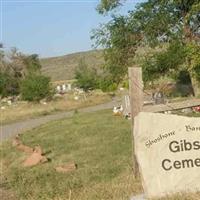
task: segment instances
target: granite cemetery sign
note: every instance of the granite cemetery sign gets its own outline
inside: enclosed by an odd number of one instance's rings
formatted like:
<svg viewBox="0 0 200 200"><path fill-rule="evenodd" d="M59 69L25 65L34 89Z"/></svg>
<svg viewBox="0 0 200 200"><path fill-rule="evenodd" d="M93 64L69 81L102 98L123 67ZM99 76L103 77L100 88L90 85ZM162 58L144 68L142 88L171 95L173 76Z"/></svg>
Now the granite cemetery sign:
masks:
<svg viewBox="0 0 200 200"><path fill-rule="evenodd" d="M144 190L147 198L161 197L163 196L181 192L193 192L200 191L200 118L192 118L180 116L154 113L147 113L141 112L135 119L134 127L135 151L141 174Z"/></svg>

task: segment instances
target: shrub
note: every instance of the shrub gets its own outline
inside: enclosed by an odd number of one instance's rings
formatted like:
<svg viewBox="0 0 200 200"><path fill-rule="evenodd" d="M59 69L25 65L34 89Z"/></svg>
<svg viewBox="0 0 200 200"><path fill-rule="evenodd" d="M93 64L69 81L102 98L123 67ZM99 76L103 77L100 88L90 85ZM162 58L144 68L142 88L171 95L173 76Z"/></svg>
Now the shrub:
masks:
<svg viewBox="0 0 200 200"><path fill-rule="evenodd" d="M21 83L21 91L22 97L24 100L33 101L38 101L46 97L49 97L51 94L50 80L49 78L42 75L28 75Z"/></svg>
<svg viewBox="0 0 200 200"><path fill-rule="evenodd" d="M117 84L113 82L113 80L108 77L103 77L105 78L101 78L100 82L99 86L100 84L100 89L104 92L112 92L116 90L118 86Z"/></svg>
<svg viewBox="0 0 200 200"><path fill-rule="evenodd" d="M3 97L11 95L15 95L19 94L19 81L8 73L6 72L0 72L0 95Z"/></svg>
<svg viewBox="0 0 200 200"><path fill-rule="evenodd" d="M87 66L84 60L81 60L79 63L79 65L76 70L75 75L76 80L76 85L84 90L84 91L88 91L90 89L94 89L98 88L98 76L96 70Z"/></svg>
<svg viewBox="0 0 200 200"><path fill-rule="evenodd" d="M129 80L124 80L122 83L122 87L125 87L123 88L129 89Z"/></svg>

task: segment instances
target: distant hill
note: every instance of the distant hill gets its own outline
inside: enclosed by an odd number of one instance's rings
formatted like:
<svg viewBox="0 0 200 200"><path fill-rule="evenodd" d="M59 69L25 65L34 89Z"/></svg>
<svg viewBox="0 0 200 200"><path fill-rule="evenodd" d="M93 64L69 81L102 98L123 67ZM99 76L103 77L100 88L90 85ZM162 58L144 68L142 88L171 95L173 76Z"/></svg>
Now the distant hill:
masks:
<svg viewBox="0 0 200 200"><path fill-rule="evenodd" d="M42 66L42 73L52 78L52 81L67 80L75 79L74 78L75 70L79 63L81 59L84 59L86 63L87 64L91 67L99 68L104 63L103 54L101 50L93 50L91 51L75 53L67 55L56 57L44 58L40 59Z"/></svg>

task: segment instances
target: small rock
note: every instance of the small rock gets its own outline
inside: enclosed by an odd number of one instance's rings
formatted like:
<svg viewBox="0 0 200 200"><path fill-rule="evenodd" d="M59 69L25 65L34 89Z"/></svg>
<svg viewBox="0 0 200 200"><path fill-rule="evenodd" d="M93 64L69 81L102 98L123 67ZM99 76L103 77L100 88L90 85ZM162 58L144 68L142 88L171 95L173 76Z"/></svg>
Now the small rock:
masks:
<svg viewBox="0 0 200 200"><path fill-rule="evenodd" d="M165 111L164 114L172 114L172 111Z"/></svg>
<svg viewBox="0 0 200 200"><path fill-rule="evenodd" d="M10 107L12 105L12 101L10 100L8 100L7 103Z"/></svg>
<svg viewBox="0 0 200 200"><path fill-rule="evenodd" d="M33 151L33 148L30 147L23 144L20 144L16 146L17 149L26 153L33 153L34 149Z"/></svg>
<svg viewBox="0 0 200 200"><path fill-rule="evenodd" d="M187 113L192 113L193 112L192 108L184 108L186 109L182 109L181 112L184 113L189 114Z"/></svg>
<svg viewBox="0 0 200 200"><path fill-rule="evenodd" d="M74 100L79 100L79 98L80 97L76 96L75 95Z"/></svg>
<svg viewBox="0 0 200 200"><path fill-rule="evenodd" d="M19 137L18 135L13 139L12 144L12 146L15 147L21 144L21 140L20 142Z"/></svg>
<svg viewBox="0 0 200 200"><path fill-rule="evenodd" d="M29 153L33 153L34 149L33 151L33 148L30 147L23 144L22 143L20 140L18 135L13 139L12 143L13 147L17 147L15 148L23 152L31 154Z"/></svg>
<svg viewBox="0 0 200 200"><path fill-rule="evenodd" d="M24 161L23 166L25 167L29 167L37 165L40 163L43 163L48 161L48 159L46 157L42 155L42 150L40 146L39 146L35 148L33 153Z"/></svg>
<svg viewBox="0 0 200 200"><path fill-rule="evenodd" d="M39 102L44 105L47 105L47 102L43 101Z"/></svg>
<svg viewBox="0 0 200 200"><path fill-rule="evenodd" d="M8 99L6 98L2 98L1 101L2 103L6 103Z"/></svg>
<svg viewBox="0 0 200 200"><path fill-rule="evenodd" d="M67 173L73 171L77 169L77 163L76 165L73 161L72 163L68 163L64 165L56 167L55 170L58 172Z"/></svg>

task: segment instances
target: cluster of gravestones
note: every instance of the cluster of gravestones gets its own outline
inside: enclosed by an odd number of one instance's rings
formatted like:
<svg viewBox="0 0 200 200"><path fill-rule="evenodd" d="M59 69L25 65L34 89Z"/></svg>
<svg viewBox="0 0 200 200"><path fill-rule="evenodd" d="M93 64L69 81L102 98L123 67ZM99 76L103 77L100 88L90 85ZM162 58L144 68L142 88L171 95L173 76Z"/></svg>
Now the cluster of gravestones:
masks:
<svg viewBox="0 0 200 200"><path fill-rule="evenodd" d="M76 88L72 88L71 84L64 84L60 85L57 85L56 88L56 92L55 96L59 96L57 95L61 96L66 93L71 92L73 92L74 96L74 100L79 100L81 96L86 100L86 95L84 91L83 90L83 89L75 87Z"/></svg>
<svg viewBox="0 0 200 200"><path fill-rule="evenodd" d="M57 85L56 88L56 93L61 94L63 94L72 90L72 88L71 84L63 84L61 85Z"/></svg>
<svg viewBox="0 0 200 200"><path fill-rule="evenodd" d="M8 97L0 98L0 103L2 111L3 110L7 107L4 106L10 106L14 103L18 101L20 98L20 96L10 96Z"/></svg>

